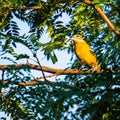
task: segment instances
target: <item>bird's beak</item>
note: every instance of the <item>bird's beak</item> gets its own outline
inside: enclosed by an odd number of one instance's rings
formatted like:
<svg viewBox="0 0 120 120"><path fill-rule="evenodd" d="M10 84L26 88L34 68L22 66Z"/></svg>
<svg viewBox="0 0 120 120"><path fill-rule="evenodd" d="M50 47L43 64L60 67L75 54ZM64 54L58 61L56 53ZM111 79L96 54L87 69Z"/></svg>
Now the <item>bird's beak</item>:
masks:
<svg viewBox="0 0 120 120"><path fill-rule="evenodd" d="M70 39L73 41L75 40L73 35Z"/></svg>

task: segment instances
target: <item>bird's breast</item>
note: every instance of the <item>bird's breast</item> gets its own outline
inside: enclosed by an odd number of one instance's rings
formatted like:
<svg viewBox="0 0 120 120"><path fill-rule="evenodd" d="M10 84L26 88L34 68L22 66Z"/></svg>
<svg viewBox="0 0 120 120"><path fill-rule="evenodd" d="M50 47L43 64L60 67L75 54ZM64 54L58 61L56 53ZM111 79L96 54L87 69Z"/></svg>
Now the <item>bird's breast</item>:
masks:
<svg viewBox="0 0 120 120"><path fill-rule="evenodd" d="M80 42L82 43L75 43L75 51L78 58L86 64L91 65L89 66L93 65L97 65L98 64L96 60L96 56L90 52L90 46L86 43L82 42L84 43Z"/></svg>

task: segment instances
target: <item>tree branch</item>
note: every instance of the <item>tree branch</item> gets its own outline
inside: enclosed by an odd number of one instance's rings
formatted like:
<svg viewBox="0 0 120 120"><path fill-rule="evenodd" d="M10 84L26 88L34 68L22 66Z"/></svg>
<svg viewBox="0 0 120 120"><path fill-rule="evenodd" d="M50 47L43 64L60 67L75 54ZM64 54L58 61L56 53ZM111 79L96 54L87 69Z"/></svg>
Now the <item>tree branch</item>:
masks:
<svg viewBox="0 0 120 120"><path fill-rule="evenodd" d="M29 68L35 70L41 70L39 71L44 70L42 71L46 72L59 75L72 74L81 74L79 73L83 74L87 74L92 72L90 70L86 70L80 69L82 70L72 69L56 69L44 66L41 66L41 67L38 65L32 64L28 62L25 64L21 64L7 65L0 65L0 70L5 70L20 69Z"/></svg>
<svg viewBox="0 0 120 120"><path fill-rule="evenodd" d="M58 75L74 74L89 74L93 73L91 69L88 70L82 69L77 70L79 69L57 69L44 66L41 66L41 67L38 65L32 64L28 62L25 64L21 64L7 65L0 65L0 70L11 70L15 69L13 70L18 69L24 69L29 68L35 70L41 70L39 71L43 70L42 71ZM96 73L107 72L112 72L110 73L120 72L119 70L117 71L115 71L111 69L107 69L106 71L102 70L99 72Z"/></svg>
<svg viewBox="0 0 120 120"><path fill-rule="evenodd" d="M10 81L9 83L9 80L5 80L0 83L4 85L7 84L12 84L19 85L15 88L18 88L18 86L24 87L29 86L38 85L36 84L45 85L58 86L60 86L65 88L69 88L72 89L70 88L75 89L77 88L78 89L85 87L85 88L90 86L88 84L77 86L79 85L75 86L77 85L71 85L64 83L66 84L61 84L61 82L45 81L47 80L43 81L38 80L40 79L34 79L33 81L27 82L14 82ZM0 95L4 94L9 92L11 90L7 90L3 92L0 92ZM49 77L53 77L51 76L46 76ZM42 76L41 78L43 78ZM13 89L15 89L14 87Z"/></svg>
<svg viewBox="0 0 120 120"><path fill-rule="evenodd" d="M117 30L116 30L114 26L104 13L99 7L95 7L90 0L79 0L89 5L93 6L101 17L109 27L110 29L111 30L117 35L120 37L120 32Z"/></svg>

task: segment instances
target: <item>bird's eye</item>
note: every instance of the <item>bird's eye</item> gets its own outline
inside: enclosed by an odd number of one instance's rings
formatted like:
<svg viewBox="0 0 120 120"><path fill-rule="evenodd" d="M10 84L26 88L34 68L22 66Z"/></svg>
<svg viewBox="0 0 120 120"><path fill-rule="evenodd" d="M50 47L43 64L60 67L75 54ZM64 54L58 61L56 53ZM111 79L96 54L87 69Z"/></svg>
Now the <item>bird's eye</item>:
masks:
<svg viewBox="0 0 120 120"><path fill-rule="evenodd" d="M77 35L76 37L79 38L81 36Z"/></svg>

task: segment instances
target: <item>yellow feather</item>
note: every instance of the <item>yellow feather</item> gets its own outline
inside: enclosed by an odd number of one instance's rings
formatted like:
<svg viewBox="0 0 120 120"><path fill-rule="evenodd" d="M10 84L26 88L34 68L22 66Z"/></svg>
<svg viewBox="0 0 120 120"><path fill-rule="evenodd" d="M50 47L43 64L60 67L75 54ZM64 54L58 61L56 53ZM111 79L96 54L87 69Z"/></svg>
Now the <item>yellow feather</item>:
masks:
<svg viewBox="0 0 120 120"><path fill-rule="evenodd" d="M90 47L82 38L82 36L78 35L73 35L71 39L74 41L75 45L75 52L77 56L80 60L81 62L89 66L94 67L99 67L99 65L97 61L96 56Z"/></svg>

